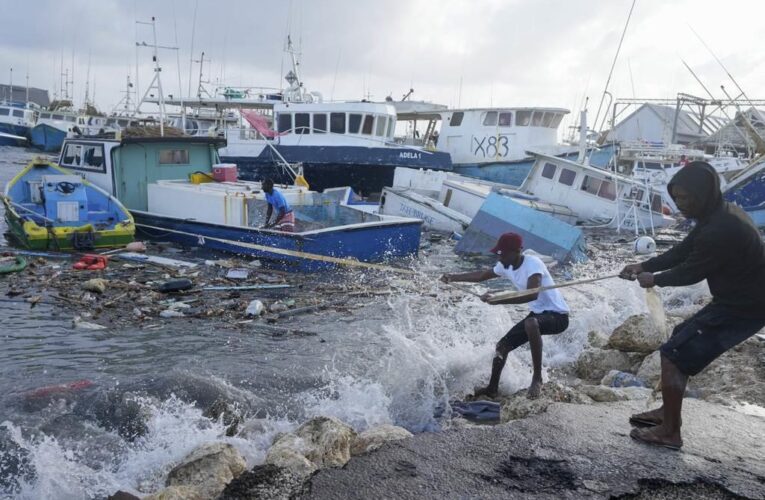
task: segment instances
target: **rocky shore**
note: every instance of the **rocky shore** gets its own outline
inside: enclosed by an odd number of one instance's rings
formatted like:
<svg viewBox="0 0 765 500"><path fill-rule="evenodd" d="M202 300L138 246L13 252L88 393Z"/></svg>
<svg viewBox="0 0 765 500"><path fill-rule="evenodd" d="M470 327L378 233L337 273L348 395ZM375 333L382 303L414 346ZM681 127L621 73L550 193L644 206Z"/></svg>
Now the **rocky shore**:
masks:
<svg viewBox="0 0 765 500"><path fill-rule="evenodd" d="M476 425L460 418L452 419L443 432L415 435L397 426L385 425L359 432L334 417L315 417L292 432L276 435L263 463L250 468L234 446L223 442L208 444L192 452L169 472L163 490L142 498L153 500L332 498L672 498L765 498L765 446L760 442L765 430L765 343L755 337L730 351L691 381L685 402L684 447L680 452L646 446L629 439L628 415L661 404L655 387L659 378L658 347L672 327L684 318L668 317L666 325L658 326L649 315L632 316L609 335L591 331L588 346L573 365L552 374L539 399L528 400L523 391L496 399L501 404L501 420L495 425ZM210 417L233 420L228 436L253 431L237 424L224 408L211 412ZM117 492L112 499L141 498L126 492Z"/></svg>

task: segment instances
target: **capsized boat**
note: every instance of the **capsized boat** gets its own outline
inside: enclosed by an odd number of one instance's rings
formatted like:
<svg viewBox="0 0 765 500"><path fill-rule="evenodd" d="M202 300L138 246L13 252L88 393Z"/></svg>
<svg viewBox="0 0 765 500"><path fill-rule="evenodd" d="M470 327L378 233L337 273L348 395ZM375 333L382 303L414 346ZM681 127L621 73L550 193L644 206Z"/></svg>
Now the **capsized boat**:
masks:
<svg viewBox="0 0 765 500"><path fill-rule="evenodd" d="M2 199L5 209L5 216L11 236L22 246L31 249L84 250L122 246L134 239L135 227L133 217L118 200L80 176L43 159L35 158L7 184Z"/></svg>
<svg viewBox="0 0 765 500"><path fill-rule="evenodd" d="M737 204L747 212L758 227L765 228L765 161L760 161L754 163L731 180L729 184L723 189L723 196L726 201L732 202Z"/></svg>

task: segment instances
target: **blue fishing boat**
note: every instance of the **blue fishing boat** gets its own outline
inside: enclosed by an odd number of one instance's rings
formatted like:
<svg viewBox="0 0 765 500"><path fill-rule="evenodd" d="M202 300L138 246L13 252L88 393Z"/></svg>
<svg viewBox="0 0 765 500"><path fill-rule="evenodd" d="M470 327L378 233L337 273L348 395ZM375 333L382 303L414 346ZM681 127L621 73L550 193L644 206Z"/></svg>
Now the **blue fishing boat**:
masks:
<svg viewBox="0 0 765 500"><path fill-rule="evenodd" d="M348 206L346 196L322 195L299 185L277 186L292 207L295 214L295 231L289 232L262 228L267 205L260 182L235 180L230 174L232 166L219 164L218 148L225 144L225 139L210 137L127 137L120 139L65 139L59 163L84 176L122 201L135 217L137 229L148 236L191 246L224 251L263 259L269 265L291 271L314 271L352 262L377 263L418 253L422 222L416 219L376 215Z"/></svg>
<svg viewBox="0 0 765 500"><path fill-rule="evenodd" d="M30 134L31 142L34 147L46 152L52 152L60 150L62 144L68 133L66 129L58 127L49 123L39 123L32 128Z"/></svg>
<svg viewBox="0 0 765 500"><path fill-rule="evenodd" d="M751 217L758 227L765 228L765 162L760 162L751 165L744 170L734 178L731 181L724 189L724 196L725 200L735 203L744 209Z"/></svg>
<svg viewBox="0 0 765 500"><path fill-rule="evenodd" d="M84 250L121 246L133 241L135 227L131 215L115 198L77 175L38 157L32 161L7 184L2 199L5 209L5 216L11 235L21 246L36 250Z"/></svg>

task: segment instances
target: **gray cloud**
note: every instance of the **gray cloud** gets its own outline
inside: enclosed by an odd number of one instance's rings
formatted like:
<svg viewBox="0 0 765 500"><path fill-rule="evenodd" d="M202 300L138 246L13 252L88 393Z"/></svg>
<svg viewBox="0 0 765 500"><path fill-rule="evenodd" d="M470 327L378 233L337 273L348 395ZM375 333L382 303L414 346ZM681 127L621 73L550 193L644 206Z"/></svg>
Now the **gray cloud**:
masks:
<svg viewBox="0 0 765 500"><path fill-rule="evenodd" d="M88 57L91 61L91 80L95 79L97 103L107 110L120 99L127 73L135 74L136 40L151 41L150 28L136 25L135 21L157 17L158 43L180 46L182 88L185 94L189 84L189 57L194 9L198 5L193 58L197 59L203 49L213 62L204 69L207 77L219 84L275 87L282 84L280 70L288 66L282 51L289 24L294 41L302 47L302 75L307 85L328 97L359 99L367 93L380 100L390 93L397 98L413 85L416 98L456 105L545 105L576 108L586 94L598 102L630 6L631 0L478 0L470 2L451 0L310 1L182 0L90 0L5 2L0 2L0 16L6 25L0 40L0 81L6 81L7 68L14 66L14 81L21 84L28 65L31 85L53 89L58 86L62 50L65 68L71 68L74 51L75 98L83 99ZM756 42L757 16L742 19L735 4L746 7L744 0L730 0L725 10L711 0L685 0L669 3L658 0L641 0L637 5L613 79L614 95L654 97L671 97L678 91L703 93L679 60L683 56L712 88L718 89L726 77L687 27L688 23L701 33L755 98L761 89L763 56L746 48ZM176 53L160 50L166 93L178 94ZM141 89L152 77L150 50L139 50ZM195 89L198 69L195 65L191 84Z"/></svg>

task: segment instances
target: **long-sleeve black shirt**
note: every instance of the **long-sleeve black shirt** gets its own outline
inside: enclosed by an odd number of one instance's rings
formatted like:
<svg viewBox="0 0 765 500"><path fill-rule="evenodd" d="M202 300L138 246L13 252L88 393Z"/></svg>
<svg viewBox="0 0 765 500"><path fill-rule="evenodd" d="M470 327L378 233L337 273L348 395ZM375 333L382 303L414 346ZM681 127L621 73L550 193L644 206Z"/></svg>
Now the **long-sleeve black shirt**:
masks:
<svg viewBox="0 0 765 500"><path fill-rule="evenodd" d="M694 284L707 279L714 303L743 316L765 318L765 247L759 232L746 213L733 203L721 202L710 215L699 222L683 241L663 254L642 263L643 270L649 272L666 271L655 275L654 281L657 286L682 286Z"/></svg>

